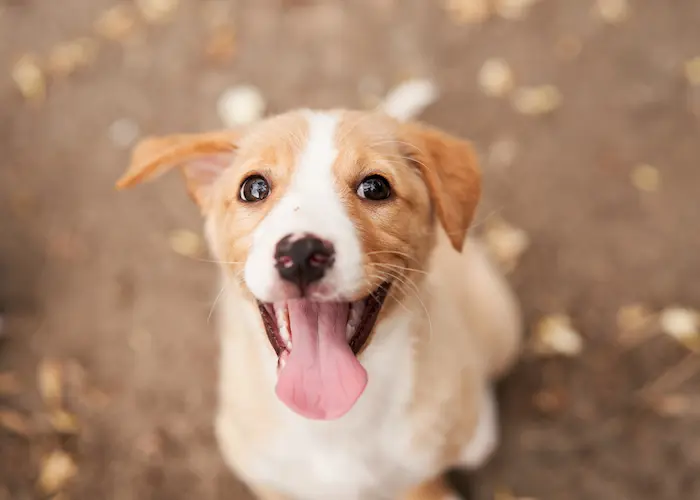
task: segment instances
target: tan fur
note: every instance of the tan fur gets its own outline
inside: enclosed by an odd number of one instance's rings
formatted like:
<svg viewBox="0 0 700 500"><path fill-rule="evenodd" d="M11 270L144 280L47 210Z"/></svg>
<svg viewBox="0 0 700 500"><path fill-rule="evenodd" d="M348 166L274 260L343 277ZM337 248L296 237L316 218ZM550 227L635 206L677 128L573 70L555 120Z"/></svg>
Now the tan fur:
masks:
<svg viewBox="0 0 700 500"><path fill-rule="evenodd" d="M480 195L480 176L472 147L466 142L419 123L402 123L378 114L338 111L341 119L335 134L339 152L333 167L337 191L358 232L364 257L365 286L357 296L369 295L382 281L393 280L392 292L379 317L378 324L407 311L418 311L406 332L406 340L415 346L412 360L414 384L406 417L415 424L411 440L414 451L437 450L432 467L439 471L455 465L466 444L473 438L484 393L490 381L504 373L516 357L520 340L519 313L502 278L488 262L478 245L465 237ZM271 443L270 437L280 423L274 394L259 390L267 381L262 365L274 354L263 332L257 308L240 276L251 245L250 234L284 194L308 132L302 114L292 112L252 126L250 130L149 139L135 149L131 166L117 186L127 188L175 166L183 166L189 189L207 217L212 252L222 263L226 275L234 278L222 301L222 325L236 325L235 348L222 354L221 407L217 428L227 462L244 477L249 463ZM369 204L355 196L356 184L370 174L381 174L392 183L393 199ZM253 172L265 176L273 188L264 203L244 205L236 201L242 180ZM200 176L187 166L198 159L224 154L230 159L216 180ZM449 490L441 480L434 478L406 493L406 500L446 498ZM252 483L260 498L273 500L286 498ZM376 341L374 334L364 348Z"/></svg>

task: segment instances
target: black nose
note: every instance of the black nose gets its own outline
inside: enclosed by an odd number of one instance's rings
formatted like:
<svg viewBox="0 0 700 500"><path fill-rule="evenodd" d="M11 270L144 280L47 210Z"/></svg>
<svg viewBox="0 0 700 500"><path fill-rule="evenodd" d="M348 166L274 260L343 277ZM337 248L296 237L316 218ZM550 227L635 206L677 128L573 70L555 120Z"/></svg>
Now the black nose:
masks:
<svg viewBox="0 0 700 500"><path fill-rule="evenodd" d="M303 293L308 285L321 279L334 262L334 249L332 244L312 235L288 235L278 242L275 254L276 266L282 278L296 284Z"/></svg>

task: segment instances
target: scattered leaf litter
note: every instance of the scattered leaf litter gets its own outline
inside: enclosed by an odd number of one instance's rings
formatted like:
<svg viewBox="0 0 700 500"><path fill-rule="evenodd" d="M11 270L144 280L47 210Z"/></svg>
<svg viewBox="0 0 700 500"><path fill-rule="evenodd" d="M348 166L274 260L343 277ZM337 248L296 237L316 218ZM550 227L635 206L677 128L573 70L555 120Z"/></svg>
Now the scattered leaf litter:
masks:
<svg viewBox="0 0 700 500"><path fill-rule="evenodd" d="M438 99L439 93L437 86L432 80L424 78L414 78L403 81L389 91L380 106L381 111L398 120L403 121L415 118L421 114L424 110Z"/></svg>
<svg viewBox="0 0 700 500"><path fill-rule="evenodd" d="M508 273L513 271L517 266L522 255L528 247L530 243L530 239L528 235L525 231L510 224L501 218L493 216L487 219L484 224L485 228L482 238L490 254L499 264L504 272Z"/></svg>
<svg viewBox="0 0 700 500"><path fill-rule="evenodd" d="M559 355L571 357L579 356L583 349L583 341L579 333L572 326L571 320L568 316L561 314L554 314L542 318L536 326L532 340L532 349L533 353L539 356L550 356Z"/></svg>
<svg viewBox="0 0 700 500"><path fill-rule="evenodd" d="M476 24L485 22L491 15L492 11L488 0L447 0L445 6L447 12L451 20L456 24Z"/></svg>
<svg viewBox="0 0 700 500"><path fill-rule="evenodd" d="M136 19L136 14L132 5L123 3L112 7L101 14L95 22L94 27L96 33L105 38L112 41L125 42L135 34L137 26Z"/></svg>
<svg viewBox="0 0 700 500"><path fill-rule="evenodd" d="M494 58L486 61L482 66L478 75L478 83L482 91L487 95L491 97L502 97L511 92L514 86L514 77L512 69L504 59L498 58Z"/></svg>
<svg viewBox="0 0 700 500"><path fill-rule="evenodd" d="M134 120L127 118L116 119L108 128L108 135L111 142L117 147L123 149L131 147L136 141L141 134L140 126Z"/></svg>
<svg viewBox="0 0 700 500"><path fill-rule="evenodd" d="M627 0L597 0L595 8L596 12L600 18L607 23L612 24L618 24L627 20L630 14L630 8Z"/></svg>
<svg viewBox="0 0 700 500"><path fill-rule="evenodd" d="M226 127L231 128L252 123L262 118L266 108L266 104L261 92L257 87L250 85L239 85L228 89L221 95L217 103L217 110L220 118Z"/></svg>
<svg viewBox="0 0 700 500"><path fill-rule="evenodd" d="M685 76L690 85L695 86L700 86L700 55L689 60L684 63L684 70Z"/></svg>
<svg viewBox="0 0 700 500"><path fill-rule="evenodd" d="M0 396L10 396L18 394L22 391L21 385L17 376L14 372L4 372L0 374Z"/></svg>
<svg viewBox="0 0 700 500"><path fill-rule="evenodd" d="M192 231L183 229L170 232L169 241L171 249L175 252L183 256L190 257L195 257L199 255L203 247L202 241L199 235Z"/></svg>
<svg viewBox="0 0 700 500"><path fill-rule="evenodd" d="M540 0L494 0L494 10L502 18L510 20L516 20L523 19L529 12L532 6Z"/></svg>
<svg viewBox="0 0 700 500"><path fill-rule="evenodd" d="M691 309L678 307L672 307L663 310L660 315L659 321L662 331L666 334L672 337L690 349L696 351L700 351L700 312Z"/></svg>
<svg viewBox="0 0 700 500"><path fill-rule="evenodd" d="M12 68L11 75L15 84L25 100L40 104L45 100L46 94L46 78L38 57L33 54L25 54L19 58Z"/></svg>
<svg viewBox="0 0 700 500"><path fill-rule="evenodd" d="M136 4L144 20L150 24L162 24L171 20L178 7L179 0L136 0Z"/></svg>
<svg viewBox="0 0 700 500"><path fill-rule="evenodd" d="M205 57L210 61L219 64L226 63L233 59L236 53L237 45L236 34L232 25L223 25L215 28L209 36L205 46Z"/></svg>
<svg viewBox="0 0 700 500"><path fill-rule="evenodd" d="M54 77L67 77L79 70L92 64L95 60L97 56L99 45L97 41L93 39L85 37L73 41L60 43L51 49L48 56L47 67L47 72Z"/></svg>
<svg viewBox="0 0 700 500"><path fill-rule="evenodd" d="M50 408L58 408L61 406L63 391L63 376L62 365L57 360L51 359L43 359L39 364L37 372L37 381L40 394L45 404Z"/></svg>
<svg viewBox="0 0 700 500"><path fill-rule="evenodd" d="M552 112L561 106L562 100L562 96L558 88L552 85L542 85L540 86L523 87L515 90L513 94L513 105L518 112L525 115L533 116L544 115Z"/></svg>
<svg viewBox="0 0 700 500"><path fill-rule="evenodd" d="M648 164L640 164L634 168L631 174L631 181L635 188L641 191L648 192L654 192L659 189L660 181L660 174L658 169Z"/></svg>
<svg viewBox="0 0 700 500"><path fill-rule="evenodd" d="M77 474L78 469L71 456L61 450L56 450L43 457L41 464L41 469L38 482L39 487L43 493L51 495L56 493L65 487L70 480Z"/></svg>
<svg viewBox="0 0 700 500"><path fill-rule="evenodd" d="M0 428L4 429L20 436L28 437L31 433L31 426L29 420L22 414L13 410L0 409Z"/></svg>

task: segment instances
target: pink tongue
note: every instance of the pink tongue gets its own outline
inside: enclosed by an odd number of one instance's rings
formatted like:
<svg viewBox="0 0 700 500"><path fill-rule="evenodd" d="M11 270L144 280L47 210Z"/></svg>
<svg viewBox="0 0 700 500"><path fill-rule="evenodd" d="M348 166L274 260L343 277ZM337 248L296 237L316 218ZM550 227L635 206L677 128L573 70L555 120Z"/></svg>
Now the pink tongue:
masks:
<svg viewBox="0 0 700 500"><path fill-rule="evenodd" d="M297 413L308 418L328 420L338 418L350 410L364 390L367 383L367 374L353 353L346 340L346 327L350 305L346 303L335 303L313 302L301 299L288 301L289 320L292 342L292 348L285 365L279 373L276 393L280 400Z"/></svg>

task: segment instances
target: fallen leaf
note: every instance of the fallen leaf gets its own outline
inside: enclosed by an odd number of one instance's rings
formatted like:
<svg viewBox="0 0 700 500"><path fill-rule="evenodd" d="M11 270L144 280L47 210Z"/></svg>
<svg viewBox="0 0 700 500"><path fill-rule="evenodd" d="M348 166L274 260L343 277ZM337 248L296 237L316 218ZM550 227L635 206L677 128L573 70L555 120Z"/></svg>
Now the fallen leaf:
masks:
<svg viewBox="0 0 700 500"><path fill-rule="evenodd" d="M12 79L22 95L26 100L38 104L42 103L46 97L46 79L38 57L33 54L25 54L17 60L11 71Z"/></svg>
<svg viewBox="0 0 700 500"><path fill-rule="evenodd" d="M554 314L542 318L536 326L532 340L532 349L534 354L541 356L547 356L560 355L572 357L579 355L583 349L583 341L580 335L572 326L571 320L568 316L561 314Z"/></svg>
<svg viewBox="0 0 700 500"><path fill-rule="evenodd" d="M494 0L494 8L496 12L500 17L510 20L516 20L524 18L531 8L539 0Z"/></svg>
<svg viewBox="0 0 700 500"><path fill-rule="evenodd" d="M52 359L43 359L38 365L37 381L40 394L45 404L50 408L58 408L62 405L63 385L63 377L62 366L59 361Z"/></svg>
<svg viewBox="0 0 700 500"><path fill-rule="evenodd" d="M242 85L228 88L220 97L217 103L217 108L219 116L225 126L232 128L241 125L249 124L262 118L266 105L265 101L259 89L251 85Z"/></svg>
<svg viewBox="0 0 700 500"><path fill-rule="evenodd" d="M172 231L169 236L170 245L173 251L183 256L190 257L195 257L200 254L203 245L199 235L189 230L183 229Z"/></svg>
<svg viewBox="0 0 700 500"><path fill-rule="evenodd" d="M641 164L634 168L631 174L631 179L632 183L638 190L648 192L654 192L658 190L660 182L660 174L657 168L647 164Z"/></svg>
<svg viewBox="0 0 700 500"><path fill-rule="evenodd" d="M22 388L19 380L14 372L4 372L0 374L0 396L9 396L16 395L22 392Z"/></svg>
<svg viewBox="0 0 700 500"><path fill-rule="evenodd" d="M12 410L4 410L0 409L0 428L3 428L15 434L25 437L31 435L31 426L27 417L16 411Z"/></svg>
<svg viewBox="0 0 700 500"><path fill-rule="evenodd" d="M630 9L627 0L597 0L596 5L596 10L599 17L609 24L617 24L623 22L629 17Z"/></svg>
<svg viewBox="0 0 700 500"><path fill-rule="evenodd" d="M515 90L513 94L513 105L519 113L532 116L542 115L550 113L557 109L562 104L562 96L559 90L553 85L544 85L540 86L524 87Z"/></svg>
<svg viewBox="0 0 700 500"><path fill-rule="evenodd" d="M478 75L478 83L482 91L487 95L491 97L502 97L508 94L514 88L514 78L512 70L506 61L500 58L494 58L486 61L482 66Z"/></svg>
<svg viewBox="0 0 700 500"><path fill-rule="evenodd" d="M456 24L475 24L485 22L491 15L491 8L488 0L447 0L445 7L450 19Z"/></svg>
<svg viewBox="0 0 700 500"><path fill-rule="evenodd" d="M682 344L694 351L700 351L700 313L691 309L678 307L666 308L661 312L659 320L662 331L666 334L674 338Z"/></svg>
<svg viewBox="0 0 700 500"><path fill-rule="evenodd" d="M221 64L230 61L236 55L236 35L233 26L228 25L224 25L218 27L210 34L205 46L205 55L207 59L215 63Z"/></svg>
<svg viewBox="0 0 700 500"><path fill-rule="evenodd" d="M431 79L423 78L410 78L403 81L389 90L380 105L381 110L390 116L402 121L408 120L417 117L426 108L435 102L439 96L439 91L437 85Z"/></svg>
<svg viewBox="0 0 700 500"><path fill-rule="evenodd" d="M700 86L700 56L691 59L685 62L684 67L685 76L691 86Z"/></svg>
<svg viewBox="0 0 700 500"><path fill-rule="evenodd" d="M47 72L54 77L66 77L72 74L81 68L86 67L93 63L97 56L99 45L96 40L87 37L78 39L73 41L60 43L52 48L49 53L47 64Z"/></svg>
<svg viewBox="0 0 700 500"><path fill-rule="evenodd" d="M161 24L171 20L179 4L179 0L136 0L136 4L146 22L153 24Z"/></svg>
<svg viewBox="0 0 700 500"><path fill-rule="evenodd" d="M482 237L490 254L499 264L504 272L508 273L513 271L517 266L522 255L528 247L530 243L529 237L525 231L515 227L499 217L494 216L487 219L484 223L485 228Z"/></svg>
<svg viewBox="0 0 700 500"><path fill-rule="evenodd" d="M64 434L77 434L79 430L79 424L76 416L64 410L59 409L52 412L49 416L49 423L56 432Z"/></svg>
<svg viewBox="0 0 700 500"><path fill-rule="evenodd" d="M137 25L133 5L122 3L110 8L102 13L96 21L94 27L96 32L101 36L109 40L120 42L125 42L135 34Z"/></svg>
<svg viewBox="0 0 700 500"><path fill-rule="evenodd" d="M43 493L51 495L56 493L65 487L68 482L77 474L78 469L71 456L61 450L56 450L43 457L41 465L41 469L38 482L39 487Z"/></svg>

